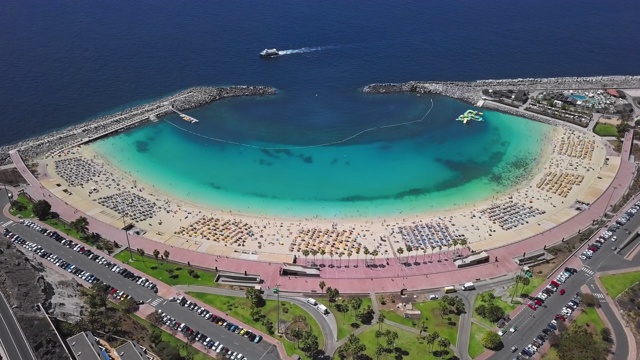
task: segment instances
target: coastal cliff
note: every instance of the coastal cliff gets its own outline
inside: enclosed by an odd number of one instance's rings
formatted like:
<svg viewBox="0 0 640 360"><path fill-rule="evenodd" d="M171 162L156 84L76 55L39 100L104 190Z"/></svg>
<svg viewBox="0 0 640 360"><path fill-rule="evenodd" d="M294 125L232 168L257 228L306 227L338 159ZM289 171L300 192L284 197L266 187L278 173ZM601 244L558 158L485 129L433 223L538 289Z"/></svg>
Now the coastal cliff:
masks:
<svg viewBox="0 0 640 360"><path fill-rule="evenodd" d="M569 90L615 88L619 89L640 88L640 76L599 76L597 77L570 77L488 80L482 80L470 82L429 82L413 81L405 83L387 83L371 84L364 87L362 91L366 93L375 94L399 93L438 94L454 98L475 104L482 99L481 89L507 90L513 89L533 91L540 90Z"/></svg>
<svg viewBox="0 0 640 360"><path fill-rule="evenodd" d="M158 118L172 113L171 107L177 110L184 111L208 104L215 101L231 97L272 95L277 93L276 88L261 86L232 86L228 87L193 87L149 103L131 108L58 131L35 138L25 140L13 145L0 147L0 165L6 165L10 163L9 150L18 149L25 162L53 151L60 150L77 145L120 131L136 126L150 120Z"/></svg>

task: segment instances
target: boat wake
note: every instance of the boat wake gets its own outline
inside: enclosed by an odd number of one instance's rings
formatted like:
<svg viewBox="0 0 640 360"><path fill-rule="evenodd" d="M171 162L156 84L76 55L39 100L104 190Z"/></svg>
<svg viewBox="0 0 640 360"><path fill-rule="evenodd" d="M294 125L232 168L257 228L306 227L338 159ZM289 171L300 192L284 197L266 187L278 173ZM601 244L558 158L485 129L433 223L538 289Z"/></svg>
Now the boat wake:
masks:
<svg viewBox="0 0 640 360"><path fill-rule="evenodd" d="M331 49L338 48L338 46L319 46L317 47L305 47L298 49L294 49L282 50L278 51L279 55L286 55L295 54L308 53L317 51L321 51Z"/></svg>

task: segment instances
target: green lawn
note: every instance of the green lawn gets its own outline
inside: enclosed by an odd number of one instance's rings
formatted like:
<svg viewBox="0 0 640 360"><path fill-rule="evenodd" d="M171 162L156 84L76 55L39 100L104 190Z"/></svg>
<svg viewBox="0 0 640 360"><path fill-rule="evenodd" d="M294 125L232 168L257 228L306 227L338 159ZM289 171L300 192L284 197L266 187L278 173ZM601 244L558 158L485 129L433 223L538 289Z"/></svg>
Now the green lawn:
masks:
<svg viewBox="0 0 640 360"><path fill-rule="evenodd" d="M481 304L483 304L482 297L492 292L493 291L486 291L486 292L479 294L476 298L473 305L473 317L478 321L491 327L495 327L497 325L477 314L475 309ZM507 315L516 308L518 304L510 304L501 298L496 297L492 300L493 304L498 306L504 310ZM488 304L486 301L484 305ZM516 301L516 299L513 300Z"/></svg>
<svg viewBox="0 0 640 360"><path fill-rule="evenodd" d="M31 210L32 206L31 202L23 195L19 195L17 199L13 201L16 201L25 205L26 209L22 211L17 211L13 209L10 209L10 213L14 216L17 216L21 218L31 218L35 217L35 216Z"/></svg>
<svg viewBox="0 0 640 360"><path fill-rule="evenodd" d="M543 283L545 279L544 278L533 276L535 277L530 278L530 282L529 285L523 287L522 284L518 284L517 292L515 288L515 284L509 287L508 292L510 296L513 296L514 291L516 291L514 298L514 300L519 299L521 294L529 294L529 295Z"/></svg>
<svg viewBox="0 0 640 360"><path fill-rule="evenodd" d="M607 124L598 122L595 127L593 131L594 131L594 133L600 136L607 136L614 137L618 135L618 132L615 125Z"/></svg>
<svg viewBox="0 0 640 360"><path fill-rule="evenodd" d="M479 325L472 323L471 326L471 332L469 342L469 346L468 351L470 358L474 358L480 355L486 350L482 344L481 344L480 340L488 330Z"/></svg>
<svg viewBox="0 0 640 360"><path fill-rule="evenodd" d="M188 354L184 348L186 343L176 337L165 331L161 329L162 341L169 343L175 346L180 352L181 356L185 356ZM196 351L193 360L210 360L215 359L207 355L196 348ZM133 319L142 324L151 330L154 326L147 321L135 315L131 315Z"/></svg>
<svg viewBox="0 0 640 360"><path fill-rule="evenodd" d="M399 336L395 343L396 348L402 349L402 353L392 354L386 354L380 357L380 359L422 360L436 359L435 355L429 351L429 346L423 338L418 339L418 335L383 323L382 328L383 333L388 329L397 332ZM387 339L383 337L379 339L375 336L376 331L379 330L379 326L375 325L363 332L359 337L361 341L366 347L365 353L371 359L376 359L375 351L377 346L378 341L383 342ZM447 358L453 355L452 350L449 348L449 355L442 358ZM432 350L441 350L438 346L434 345Z"/></svg>
<svg viewBox="0 0 640 360"><path fill-rule="evenodd" d="M640 280L640 272L629 272L625 273L613 274L600 277L600 279L608 294L613 298L615 298L624 291Z"/></svg>
<svg viewBox="0 0 640 360"><path fill-rule="evenodd" d="M262 324L253 320L250 315L250 303L248 299L244 298L196 292L189 292L188 294L199 300L224 312L229 316L239 320L259 330L266 332L266 328ZM320 348L324 348L324 338L319 326L310 314L297 305L280 301L280 318L281 322L289 322L298 316L304 317L311 330L318 338ZM266 304L262 309L262 313L272 320L274 327L277 322L277 300L266 300ZM284 345L289 355L298 354L303 358L307 359L303 352L297 349L294 343L290 342L283 337L280 339Z"/></svg>
<svg viewBox="0 0 640 360"><path fill-rule="evenodd" d="M216 273L212 271L208 271L197 269L192 269L199 275L198 279L192 276L188 273L188 266L177 265L170 263L166 263L161 260L156 261L156 259L148 256L141 257L137 252L133 251L133 262L129 262L131 256L127 248L115 255L115 258L139 270L144 273L153 277L171 286L178 285L189 285L216 286L215 279ZM166 271L172 268L174 272L172 276Z"/></svg>
<svg viewBox="0 0 640 360"><path fill-rule="evenodd" d="M81 238L81 235L74 229L68 226L60 220L56 219L48 219L43 222L56 229L59 233L68 235L68 237L71 237L77 240L80 240L91 245L94 245Z"/></svg>
<svg viewBox="0 0 640 360"><path fill-rule="evenodd" d="M586 325L590 327L593 326L597 329L597 334L600 334L600 330L605 327L604 323L594 308L589 307L585 307L581 309L579 314L572 323L572 325Z"/></svg>
<svg viewBox="0 0 640 360"><path fill-rule="evenodd" d="M548 360L560 360L560 359L555 348L551 347L542 355L541 359Z"/></svg>
<svg viewBox="0 0 640 360"><path fill-rule="evenodd" d="M328 299L316 299L318 302L326 306L333 313L336 320L338 331L337 335L339 340L347 336L357 329L351 326L352 323L356 323L362 326L362 324L355 317L355 312L351 311L351 310L347 313L342 313L337 311L336 306L341 300L336 303L329 303ZM370 296L362 298L362 304L360 310L364 310L367 306L371 306L372 302ZM349 297L343 297L343 299L349 299Z"/></svg>
<svg viewBox="0 0 640 360"><path fill-rule="evenodd" d="M429 301L413 304L414 308L421 311L422 315L421 319L408 319L399 314L394 311L386 310L381 311L388 320L407 326L419 329L422 322L424 322L429 333L436 331L440 334L441 337L446 338L455 346L457 343L457 336L459 321L459 316L452 314L443 318L440 314L440 300L435 301ZM447 322L447 317L451 317L451 321L456 325L449 325Z"/></svg>

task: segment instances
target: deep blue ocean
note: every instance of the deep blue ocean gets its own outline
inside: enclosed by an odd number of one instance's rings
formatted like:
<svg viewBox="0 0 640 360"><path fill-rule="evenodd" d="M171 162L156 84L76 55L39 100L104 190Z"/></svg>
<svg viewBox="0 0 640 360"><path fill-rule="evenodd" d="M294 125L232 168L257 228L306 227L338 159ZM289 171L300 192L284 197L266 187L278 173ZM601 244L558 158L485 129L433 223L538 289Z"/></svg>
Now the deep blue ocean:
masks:
<svg viewBox="0 0 640 360"><path fill-rule="evenodd" d="M64 1L6 0L0 8L0 107L1 145L84 121L99 114L196 85L252 84L270 85L303 99L316 94L341 98L368 83L416 80L465 80L519 77L630 74L639 74L640 36L640 9L628 2L580 1L540 1L523 3L511 1L381 1L178 1L158 0L136 1ZM259 59L258 52L266 48L295 49L327 45L327 50L279 58L277 66Z"/></svg>
<svg viewBox="0 0 640 360"><path fill-rule="evenodd" d="M4 75L0 81L1 131L0 145L12 143L187 88L202 85L266 85L278 88L278 95L269 98L227 100L188 112L202 121L192 126L174 116L167 119L199 135L189 134L162 120L92 145L102 157L160 191L171 193L186 200L236 211L301 216L372 216L445 209L484 199L517 185L534 164L551 127L494 112L485 112L486 122L463 125L453 120L470 105L437 96L373 96L361 94L360 87L373 82L639 74L640 10L627 4L593 1L539 1L534 3L459 1L240 1L153 1L70 2L5 1L0 12L0 67ZM267 147L298 147L340 140L366 128L420 119L434 100L435 107L423 123L372 132L335 146L276 152L235 146L206 139L212 137ZM290 53L268 61L257 54L267 47Z"/></svg>

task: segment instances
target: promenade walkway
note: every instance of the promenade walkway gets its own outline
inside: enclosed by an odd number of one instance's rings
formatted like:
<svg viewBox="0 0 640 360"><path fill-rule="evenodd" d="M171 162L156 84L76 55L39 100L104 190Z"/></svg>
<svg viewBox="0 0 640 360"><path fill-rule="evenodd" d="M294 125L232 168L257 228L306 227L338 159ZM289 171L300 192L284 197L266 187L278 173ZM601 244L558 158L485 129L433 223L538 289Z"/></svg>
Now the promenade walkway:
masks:
<svg viewBox="0 0 640 360"><path fill-rule="evenodd" d="M284 277L279 276L280 264L209 255L171 246L138 236L130 235L131 248L142 248L148 253L152 253L154 249L169 251L172 260L203 267L221 269L240 272L250 269L252 273L261 274L266 286L272 287L278 284L283 291L300 292L317 292L319 281L324 281L329 286L336 287L344 293L368 293L372 288L379 292L395 292L404 289L412 290L438 288L448 285L493 278L519 270L512 259L526 252L534 251L575 234L577 229L583 229L591 225L594 219L600 218L611 204L615 204L625 193L634 176L636 168L634 163L629 161L632 133L626 134L622 152L622 160L617 175L609 188L586 210L567 221L542 233L516 243L489 250L490 263L457 270L450 260L452 253L445 252L434 256L433 262L414 266L406 266L396 258L376 259L375 263L382 266L372 267L365 266L364 259L345 261L349 266L326 268L322 269L320 278ZM29 171L17 151L11 151L10 155L17 168L29 183L25 190L34 199L46 199L63 218L71 220L84 215L89 221L91 230L126 246L125 231L110 226L84 213L78 211L45 189Z"/></svg>

